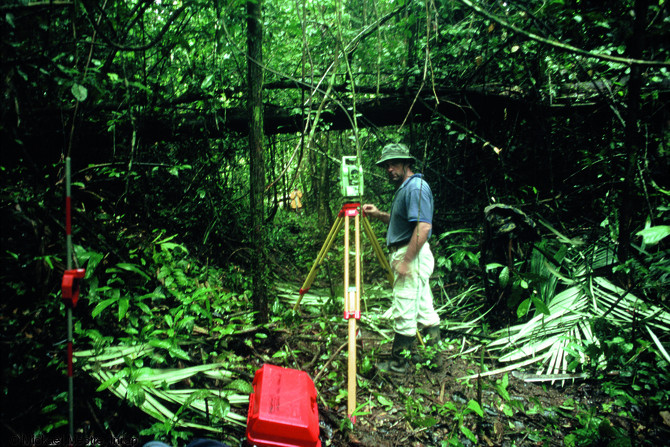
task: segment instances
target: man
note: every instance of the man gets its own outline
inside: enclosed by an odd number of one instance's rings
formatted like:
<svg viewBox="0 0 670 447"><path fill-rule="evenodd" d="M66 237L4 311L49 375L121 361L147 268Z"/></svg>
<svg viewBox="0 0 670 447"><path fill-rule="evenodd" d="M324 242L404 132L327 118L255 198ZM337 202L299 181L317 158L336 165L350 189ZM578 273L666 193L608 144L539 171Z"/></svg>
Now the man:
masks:
<svg viewBox="0 0 670 447"><path fill-rule="evenodd" d="M391 361L379 363L378 368L383 371L402 374L408 371L408 361L402 351L411 350L418 329L434 344L439 340L439 317L433 306L433 296L428 282L434 267L434 257L427 242L432 232L433 204L432 191L420 174L416 174L411 170L415 159L409 153L407 146L403 144L388 144L382 150L382 157L376 164L386 170L390 182L398 188L395 194L390 213L382 212L374 204L364 204L362 208L366 215L388 224L387 243L390 253L390 263L394 273L393 298L394 337Z"/></svg>

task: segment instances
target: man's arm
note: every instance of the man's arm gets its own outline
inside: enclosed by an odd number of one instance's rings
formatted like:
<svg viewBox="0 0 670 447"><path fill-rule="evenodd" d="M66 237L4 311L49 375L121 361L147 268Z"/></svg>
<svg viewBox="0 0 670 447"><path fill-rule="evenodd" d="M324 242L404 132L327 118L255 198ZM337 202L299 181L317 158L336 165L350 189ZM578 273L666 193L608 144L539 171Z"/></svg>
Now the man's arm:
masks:
<svg viewBox="0 0 670 447"><path fill-rule="evenodd" d="M376 218L380 220L384 223L388 225L390 220L390 213L380 211L375 205L369 204L365 204L361 207L365 214L371 217Z"/></svg>
<svg viewBox="0 0 670 447"><path fill-rule="evenodd" d="M421 248L426 242L432 228L432 224L427 222L418 222L415 227L407 247L407 249L403 258L395 268L399 276L406 276L410 271L409 266L419 252Z"/></svg>

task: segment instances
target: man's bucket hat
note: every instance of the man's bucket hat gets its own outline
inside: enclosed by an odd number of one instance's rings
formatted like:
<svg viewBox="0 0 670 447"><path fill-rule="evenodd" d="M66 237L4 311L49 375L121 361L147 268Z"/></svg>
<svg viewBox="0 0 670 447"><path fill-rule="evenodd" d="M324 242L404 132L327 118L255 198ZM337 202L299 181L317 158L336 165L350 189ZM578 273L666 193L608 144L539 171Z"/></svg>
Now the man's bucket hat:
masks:
<svg viewBox="0 0 670 447"><path fill-rule="evenodd" d="M398 160L402 159L407 160L416 161L415 157L411 156L409 152L409 148L405 144L399 143L391 143L383 147L382 152L381 159L375 165L380 166L385 162L389 160Z"/></svg>

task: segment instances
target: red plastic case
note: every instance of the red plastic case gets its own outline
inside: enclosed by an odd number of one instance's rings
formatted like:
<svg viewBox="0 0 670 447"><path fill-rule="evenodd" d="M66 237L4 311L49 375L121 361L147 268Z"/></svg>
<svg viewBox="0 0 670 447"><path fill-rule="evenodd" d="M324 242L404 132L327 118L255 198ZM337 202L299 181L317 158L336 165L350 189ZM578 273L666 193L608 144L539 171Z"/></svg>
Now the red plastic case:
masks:
<svg viewBox="0 0 670 447"><path fill-rule="evenodd" d="M306 372L290 369L268 364L264 364L255 374L253 382L254 393L250 395L246 434L248 443L260 447L321 447L319 436L318 406L316 400L316 391L313 381Z"/></svg>

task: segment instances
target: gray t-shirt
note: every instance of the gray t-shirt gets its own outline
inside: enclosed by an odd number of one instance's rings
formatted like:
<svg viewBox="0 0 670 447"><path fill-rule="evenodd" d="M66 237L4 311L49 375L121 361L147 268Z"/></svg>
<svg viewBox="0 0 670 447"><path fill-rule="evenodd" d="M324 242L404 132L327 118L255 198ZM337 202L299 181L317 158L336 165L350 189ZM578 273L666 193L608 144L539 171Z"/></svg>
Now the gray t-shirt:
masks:
<svg viewBox="0 0 670 447"><path fill-rule="evenodd" d="M433 197L432 192L429 186L423 179L423 174L415 174L403 182L403 183L396 192L393 201L390 213L390 218L387 235L387 246L392 245L409 240L415 227L418 222L426 222L432 224L433 214ZM428 236L430 237L432 233L432 229Z"/></svg>

